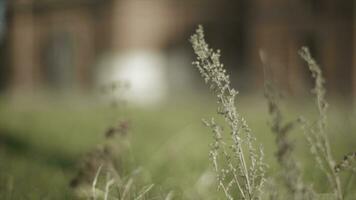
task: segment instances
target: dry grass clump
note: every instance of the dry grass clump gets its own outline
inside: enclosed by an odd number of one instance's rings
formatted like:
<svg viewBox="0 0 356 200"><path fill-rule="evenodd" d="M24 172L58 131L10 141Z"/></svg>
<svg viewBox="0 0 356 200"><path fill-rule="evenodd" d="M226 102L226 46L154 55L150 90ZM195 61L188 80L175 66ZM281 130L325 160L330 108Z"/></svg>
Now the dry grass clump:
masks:
<svg viewBox="0 0 356 200"><path fill-rule="evenodd" d="M141 172L140 168L136 169L128 175L124 175L124 170L122 169L124 164L120 158L128 155L128 147L127 134L129 127L128 121L120 121L118 124L107 129L104 134L105 142L84 156L77 174L70 183L78 198L82 199L103 200L141 200L145 199L148 192L153 188L153 184L142 185L142 181L139 176Z"/></svg>
<svg viewBox="0 0 356 200"><path fill-rule="evenodd" d="M263 193L261 192L265 181L265 175L266 165L263 159L263 152L260 147L258 151L255 144L255 138L245 120L238 112L235 105L235 98L238 92L231 87L230 80L222 63L220 63L220 50L215 51L209 47L205 40L202 26L199 26L194 35L190 38L194 51L197 56L197 61L192 63L199 69L201 75L214 93L217 98L218 113L222 118L226 126L226 130L213 118L210 120L203 120L207 127L211 128L214 135L214 141L211 145L210 156L215 171L217 175L218 186L224 193L226 198L231 200L237 198L249 200L254 199L261 199Z"/></svg>
<svg viewBox="0 0 356 200"><path fill-rule="evenodd" d="M126 177L119 177L115 171L109 170L103 173L102 166L100 166L97 171L96 175L92 183L91 187L91 191L87 190L87 191L83 190L83 195L89 199L98 200L102 199L103 200L142 200L147 199L146 195L150 192L154 185L150 184L145 186L139 186L140 184L138 180L137 176L139 175L139 170L134 171L133 173Z"/></svg>
<svg viewBox="0 0 356 200"><path fill-rule="evenodd" d="M109 128L105 131L104 136L105 139L103 143L99 145L94 149L86 154L80 162L79 169L77 175L71 180L70 185L72 188L76 188L85 185L91 184L99 168L103 168L110 169L109 171L117 172L121 171L121 165L120 156L126 152L128 147L126 136L128 131L128 121L123 121L114 126ZM112 142L115 138L115 137L120 139L119 143L112 144Z"/></svg>

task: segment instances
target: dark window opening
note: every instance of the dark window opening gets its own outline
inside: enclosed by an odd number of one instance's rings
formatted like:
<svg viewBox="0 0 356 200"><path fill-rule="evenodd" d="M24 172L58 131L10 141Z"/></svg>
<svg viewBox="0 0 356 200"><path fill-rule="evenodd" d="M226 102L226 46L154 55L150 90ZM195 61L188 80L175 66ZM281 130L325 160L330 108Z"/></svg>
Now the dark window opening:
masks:
<svg viewBox="0 0 356 200"><path fill-rule="evenodd" d="M60 89L64 89L73 86L74 80L74 41L69 33L65 33L57 33L54 35L50 36L45 45L43 51L43 55L44 73L45 79L49 87Z"/></svg>

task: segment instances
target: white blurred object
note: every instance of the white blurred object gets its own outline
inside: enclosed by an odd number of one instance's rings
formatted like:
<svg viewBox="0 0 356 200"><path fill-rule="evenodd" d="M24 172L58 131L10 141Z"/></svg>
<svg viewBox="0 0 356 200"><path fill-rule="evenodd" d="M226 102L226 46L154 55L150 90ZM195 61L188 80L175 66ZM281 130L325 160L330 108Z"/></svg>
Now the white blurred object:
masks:
<svg viewBox="0 0 356 200"><path fill-rule="evenodd" d="M167 85L165 65L165 59L159 52L138 50L112 56L104 61L99 68L101 70L99 74L99 84L102 85L113 83L119 83L128 84L129 87L124 91L121 90L117 95L121 95L122 98L128 101L128 103L139 105L152 105L160 103L166 97L167 91Z"/></svg>

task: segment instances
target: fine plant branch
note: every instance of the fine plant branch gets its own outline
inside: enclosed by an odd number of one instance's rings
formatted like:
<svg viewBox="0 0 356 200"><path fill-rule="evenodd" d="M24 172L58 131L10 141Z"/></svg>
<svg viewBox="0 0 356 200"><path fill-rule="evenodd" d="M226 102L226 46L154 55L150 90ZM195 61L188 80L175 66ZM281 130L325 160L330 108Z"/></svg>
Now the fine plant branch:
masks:
<svg viewBox="0 0 356 200"><path fill-rule="evenodd" d="M198 60L192 63L198 68L201 75L204 79L206 83L217 97L218 113L223 119L227 126L230 132L230 137L226 137L223 128L216 123L213 118L210 122L205 121L206 125L211 128L214 135L214 141L211 146L210 156L214 169L217 174L218 188L222 189L227 199L235 199L231 193L232 188L238 191L241 199L260 199L262 187L263 187L266 165L263 158L263 152L260 148L259 153L254 146L255 138L243 117L240 116L235 105L235 98L238 92L231 87L229 77L223 65L220 61L220 50L215 51L209 47L205 40L202 26L199 26L195 34L191 36L190 40Z"/></svg>
<svg viewBox="0 0 356 200"><path fill-rule="evenodd" d="M326 133L327 117L327 111L328 105L325 98L326 91L324 86L325 82L322 72L319 66L311 55L307 47L302 47L299 53L301 57L308 65L310 71L314 80L314 87L312 91L316 97L316 103L319 113L319 117L314 126L312 126L305 122L304 125L305 134L311 148L311 152L314 156L321 169L327 176L337 200L343 200L343 195L341 185L340 178L338 174L335 170L336 165L334 159L332 155L329 141Z"/></svg>

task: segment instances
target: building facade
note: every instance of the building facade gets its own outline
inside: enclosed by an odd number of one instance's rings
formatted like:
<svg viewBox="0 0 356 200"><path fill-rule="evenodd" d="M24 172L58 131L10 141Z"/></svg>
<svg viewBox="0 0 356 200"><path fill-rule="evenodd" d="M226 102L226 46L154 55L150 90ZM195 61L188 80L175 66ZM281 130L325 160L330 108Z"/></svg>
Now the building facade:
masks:
<svg viewBox="0 0 356 200"><path fill-rule="evenodd" d="M150 1L130 0L12 0L8 5L8 28L7 41L10 88L23 88L50 87L59 88L63 87L90 88L93 83L93 67L104 52L121 52L122 50L142 48L162 51L178 43L187 43L187 38L193 31L197 24L204 24L214 47L222 48L228 64L233 65L232 70L241 71L249 76L249 86L261 87L263 81L263 72L258 52L264 51L273 76L291 94L298 94L311 84L307 69L297 54L300 46L308 46L325 73L328 89L333 93L345 96L356 96L356 3L351 0L262 0L218 1L198 0L194 1L184 0L154 0Z"/></svg>

